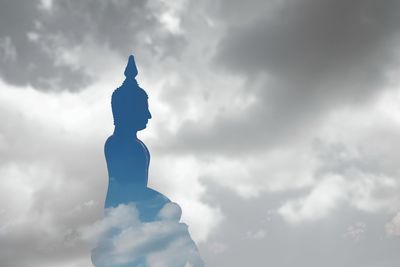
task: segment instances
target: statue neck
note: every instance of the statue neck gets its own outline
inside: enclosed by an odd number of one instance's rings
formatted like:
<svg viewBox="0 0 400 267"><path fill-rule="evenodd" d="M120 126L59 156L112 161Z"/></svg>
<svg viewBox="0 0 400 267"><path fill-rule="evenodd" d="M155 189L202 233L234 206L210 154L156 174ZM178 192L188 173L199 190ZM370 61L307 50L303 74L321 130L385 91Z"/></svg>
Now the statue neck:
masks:
<svg viewBox="0 0 400 267"><path fill-rule="evenodd" d="M137 139L137 131L135 129L131 129L123 127L115 127L113 135L117 136L126 137L135 137L133 138Z"/></svg>

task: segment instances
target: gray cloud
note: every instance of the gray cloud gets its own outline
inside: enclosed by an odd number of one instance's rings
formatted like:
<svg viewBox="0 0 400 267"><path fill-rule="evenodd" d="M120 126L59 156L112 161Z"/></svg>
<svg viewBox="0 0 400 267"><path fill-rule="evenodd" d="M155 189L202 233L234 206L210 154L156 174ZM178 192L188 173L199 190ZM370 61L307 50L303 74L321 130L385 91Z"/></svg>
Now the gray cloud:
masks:
<svg viewBox="0 0 400 267"><path fill-rule="evenodd" d="M40 1L24 1L23 5L13 1L8 1L2 4L0 19L0 39L2 44L2 49L0 49L0 73L4 80L20 86L29 85L37 88L58 90L66 88L72 90L77 90L80 86L84 86L89 82L89 78L85 72L80 68L57 62L59 56L57 53L63 44L60 39L56 37L56 33L43 30L43 24L41 20L48 15L39 8Z"/></svg>
<svg viewBox="0 0 400 267"><path fill-rule="evenodd" d="M83 225L89 224L101 216L103 195L106 177L102 159L101 143L94 142L89 146L86 138L81 139L87 146L80 145L77 137L74 141L53 128L46 126L39 120L27 118L26 113L21 114L3 103L0 113L2 124L0 128L0 145L1 151L0 176L2 177L0 185L1 194L0 217L0 256L2 264L12 267L35 266L88 266L90 247L86 244L77 244L71 245L69 241L72 230ZM88 160L82 161L75 156L85 154ZM70 151L64 146L69 143Z"/></svg>
<svg viewBox="0 0 400 267"><path fill-rule="evenodd" d="M184 39L182 35L177 35L166 30L159 18L164 10L163 6L159 5L150 6L148 1L87 1L83 2L69 1L50 1L50 6L44 7L41 1L25 1L23 5L19 2L8 1L2 4L0 20L1 25L0 32L0 74L6 82L20 86L28 85L41 90L55 91L66 90L75 91L84 89L97 75L89 68L94 65L90 62L79 62L79 50L89 41L104 47L108 47L125 58L134 51L136 55L150 54L156 57L174 56L178 55L184 45Z"/></svg>
<svg viewBox="0 0 400 267"><path fill-rule="evenodd" d="M226 109L213 117L212 123L204 124L210 121L188 121L182 124L179 135L170 139L179 140L171 145L183 151L225 151L230 154L263 149L290 141L294 133L298 136L312 134L312 129L318 126L331 111L351 105L363 105L381 93L387 85L389 72L397 69L398 59L397 52L400 20L397 15L400 7L397 1L323 1L306 0L302 1L281 1L269 3L258 2L242 9L240 4L227 7L229 3L222 2L219 21L227 29L217 46L214 61L220 68L215 68L221 76L228 75L236 75L245 79L246 83L238 95L244 99L253 98L253 103L240 112L235 111L237 106L230 107L225 103ZM233 88L217 88L228 93ZM198 123L205 125L200 130Z"/></svg>
<svg viewBox="0 0 400 267"><path fill-rule="evenodd" d="M250 262L255 266L261 266L270 265L282 267L299 266L344 266L349 267L376 266L395 267L399 259L396 248L398 243L385 236L384 224L391 218L385 214L379 214L379 216L355 210L345 204L336 209L325 219L302 225L291 225L282 220L274 211L286 198L296 197L295 193L283 193L263 195L246 200L240 199L230 192L207 181L208 192L206 201L215 205L219 205L226 218L221 226L207 243L200 247L204 256L208 261L210 267L225 265L234 266L243 266ZM264 231L266 235L262 238L248 238L248 232ZM362 233L355 234L354 229L363 224ZM215 244L220 244L224 249L217 250ZM349 234L352 230L354 234Z"/></svg>
<svg viewBox="0 0 400 267"><path fill-rule="evenodd" d="M11 267L40 266L90 267L89 247L76 241L76 229L92 223L101 216L106 179L106 173L102 151L105 138L112 130L109 97L116 84L115 65L133 51L138 59L140 83L149 91L153 120L143 135L152 152L151 183L182 206L184 214L189 214L191 230L201 238L200 250L208 266L265 266L266 262L274 266L374 266L393 267L398 265L398 228L399 193L397 93L386 89L391 71L397 69L398 4L393 1L264 1L253 0L245 3L241 1L215 1L160 3L153 1L54 1L46 10L36 2L1 3L0 50L0 76L9 83L51 91L65 89L77 91L98 78L88 58L93 58L93 64L111 62L98 67L105 82L75 94L43 94L36 91L6 89L0 98L0 191L0 260Z"/></svg>
<svg viewBox="0 0 400 267"><path fill-rule="evenodd" d="M392 56L395 43L389 43L399 34L397 26L399 22L396 15L399 7L397 1L388 1L384 3L378 3L374 1L325 1L303 0L305 1L287 1L280 5L273 7L275 12L266 17L256 17L251 23L229 28L224 40L220 44L218 59L223 64L234 70L251 74L256 74L261 71L285 79L294 80L300 82L307 78L316 81L338 75L349 78L354 81L360 80L352 75L356 74L363 75L383 72L381 71L392 62L387 60ZM362 67L358 73L354 66ZM346 75L346 71L352 71ZM345 71L340 68L346 67Z"/></svg>

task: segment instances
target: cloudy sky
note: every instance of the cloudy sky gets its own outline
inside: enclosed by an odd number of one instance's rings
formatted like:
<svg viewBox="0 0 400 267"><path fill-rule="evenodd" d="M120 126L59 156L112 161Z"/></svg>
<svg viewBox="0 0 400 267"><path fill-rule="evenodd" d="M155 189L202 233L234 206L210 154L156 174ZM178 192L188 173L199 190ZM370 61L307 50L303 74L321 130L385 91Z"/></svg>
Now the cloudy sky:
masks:
<svg viewBox="0 0 400 267"><path fill-rule="evenodd" d="M111 92L124 81L123 71L129 54L134 54L139 68L138 82L148 93L153 118L140 136L151 150L150 185L181 205L183 217L208 267L272 266L277 267L397 267L400 261L400 93L400 2L395 0L248 0L159 1L153 0L20 1L0 0L0 257L1 267L90 267L90 245L77 235L101 219L107 179L103 148L105 139L112 133Z"/></svg>

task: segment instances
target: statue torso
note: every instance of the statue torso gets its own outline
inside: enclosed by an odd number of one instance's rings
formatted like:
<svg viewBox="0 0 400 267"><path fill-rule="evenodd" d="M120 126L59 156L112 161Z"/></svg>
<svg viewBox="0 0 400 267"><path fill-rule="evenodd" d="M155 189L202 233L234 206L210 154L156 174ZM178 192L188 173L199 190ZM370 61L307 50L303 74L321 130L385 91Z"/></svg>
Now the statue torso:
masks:
<svg viewBox="0 0 400 267"><path fill-rule="evenodd" d="M107 140L105 146L105 153L109 178L108 189L106 201L106 207L114 206L120 203L134 202L141 198L142 191L147 188L148 178L148 172L150 156L146 146L139 140L134 137L127 138L115 135L111 135Z"/></svg>
<svg viewBox="0 0 400 267"><path fill-rule="evenodd" d="M150 156L148 151L143 142L133 137L128 138L112 135L107 140L105 146L105 153L108 171L110 180L123 184L128 184L132 183L144 186L147 186L148 178L148 171Z"/></svg>

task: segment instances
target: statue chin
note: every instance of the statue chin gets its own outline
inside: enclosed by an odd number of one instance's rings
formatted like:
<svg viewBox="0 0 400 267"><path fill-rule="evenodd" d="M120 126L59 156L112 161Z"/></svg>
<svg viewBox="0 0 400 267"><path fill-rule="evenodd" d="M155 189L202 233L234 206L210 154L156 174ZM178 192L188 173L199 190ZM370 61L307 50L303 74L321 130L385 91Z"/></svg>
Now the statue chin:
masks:
<svg viewBox="0 0 400 267"><path fill-rule="evenodd" d="M147 128L147 121L146 123L139 125L136 126L136 130L138 131L143 130Z"/></svg>
<svg viewBox="0 0 400 267"><path fill-rule="evenodd" d="M147 127L147 125L142 125L144 126L136 127L136 131L140 131L146 129Z"/></svg>

